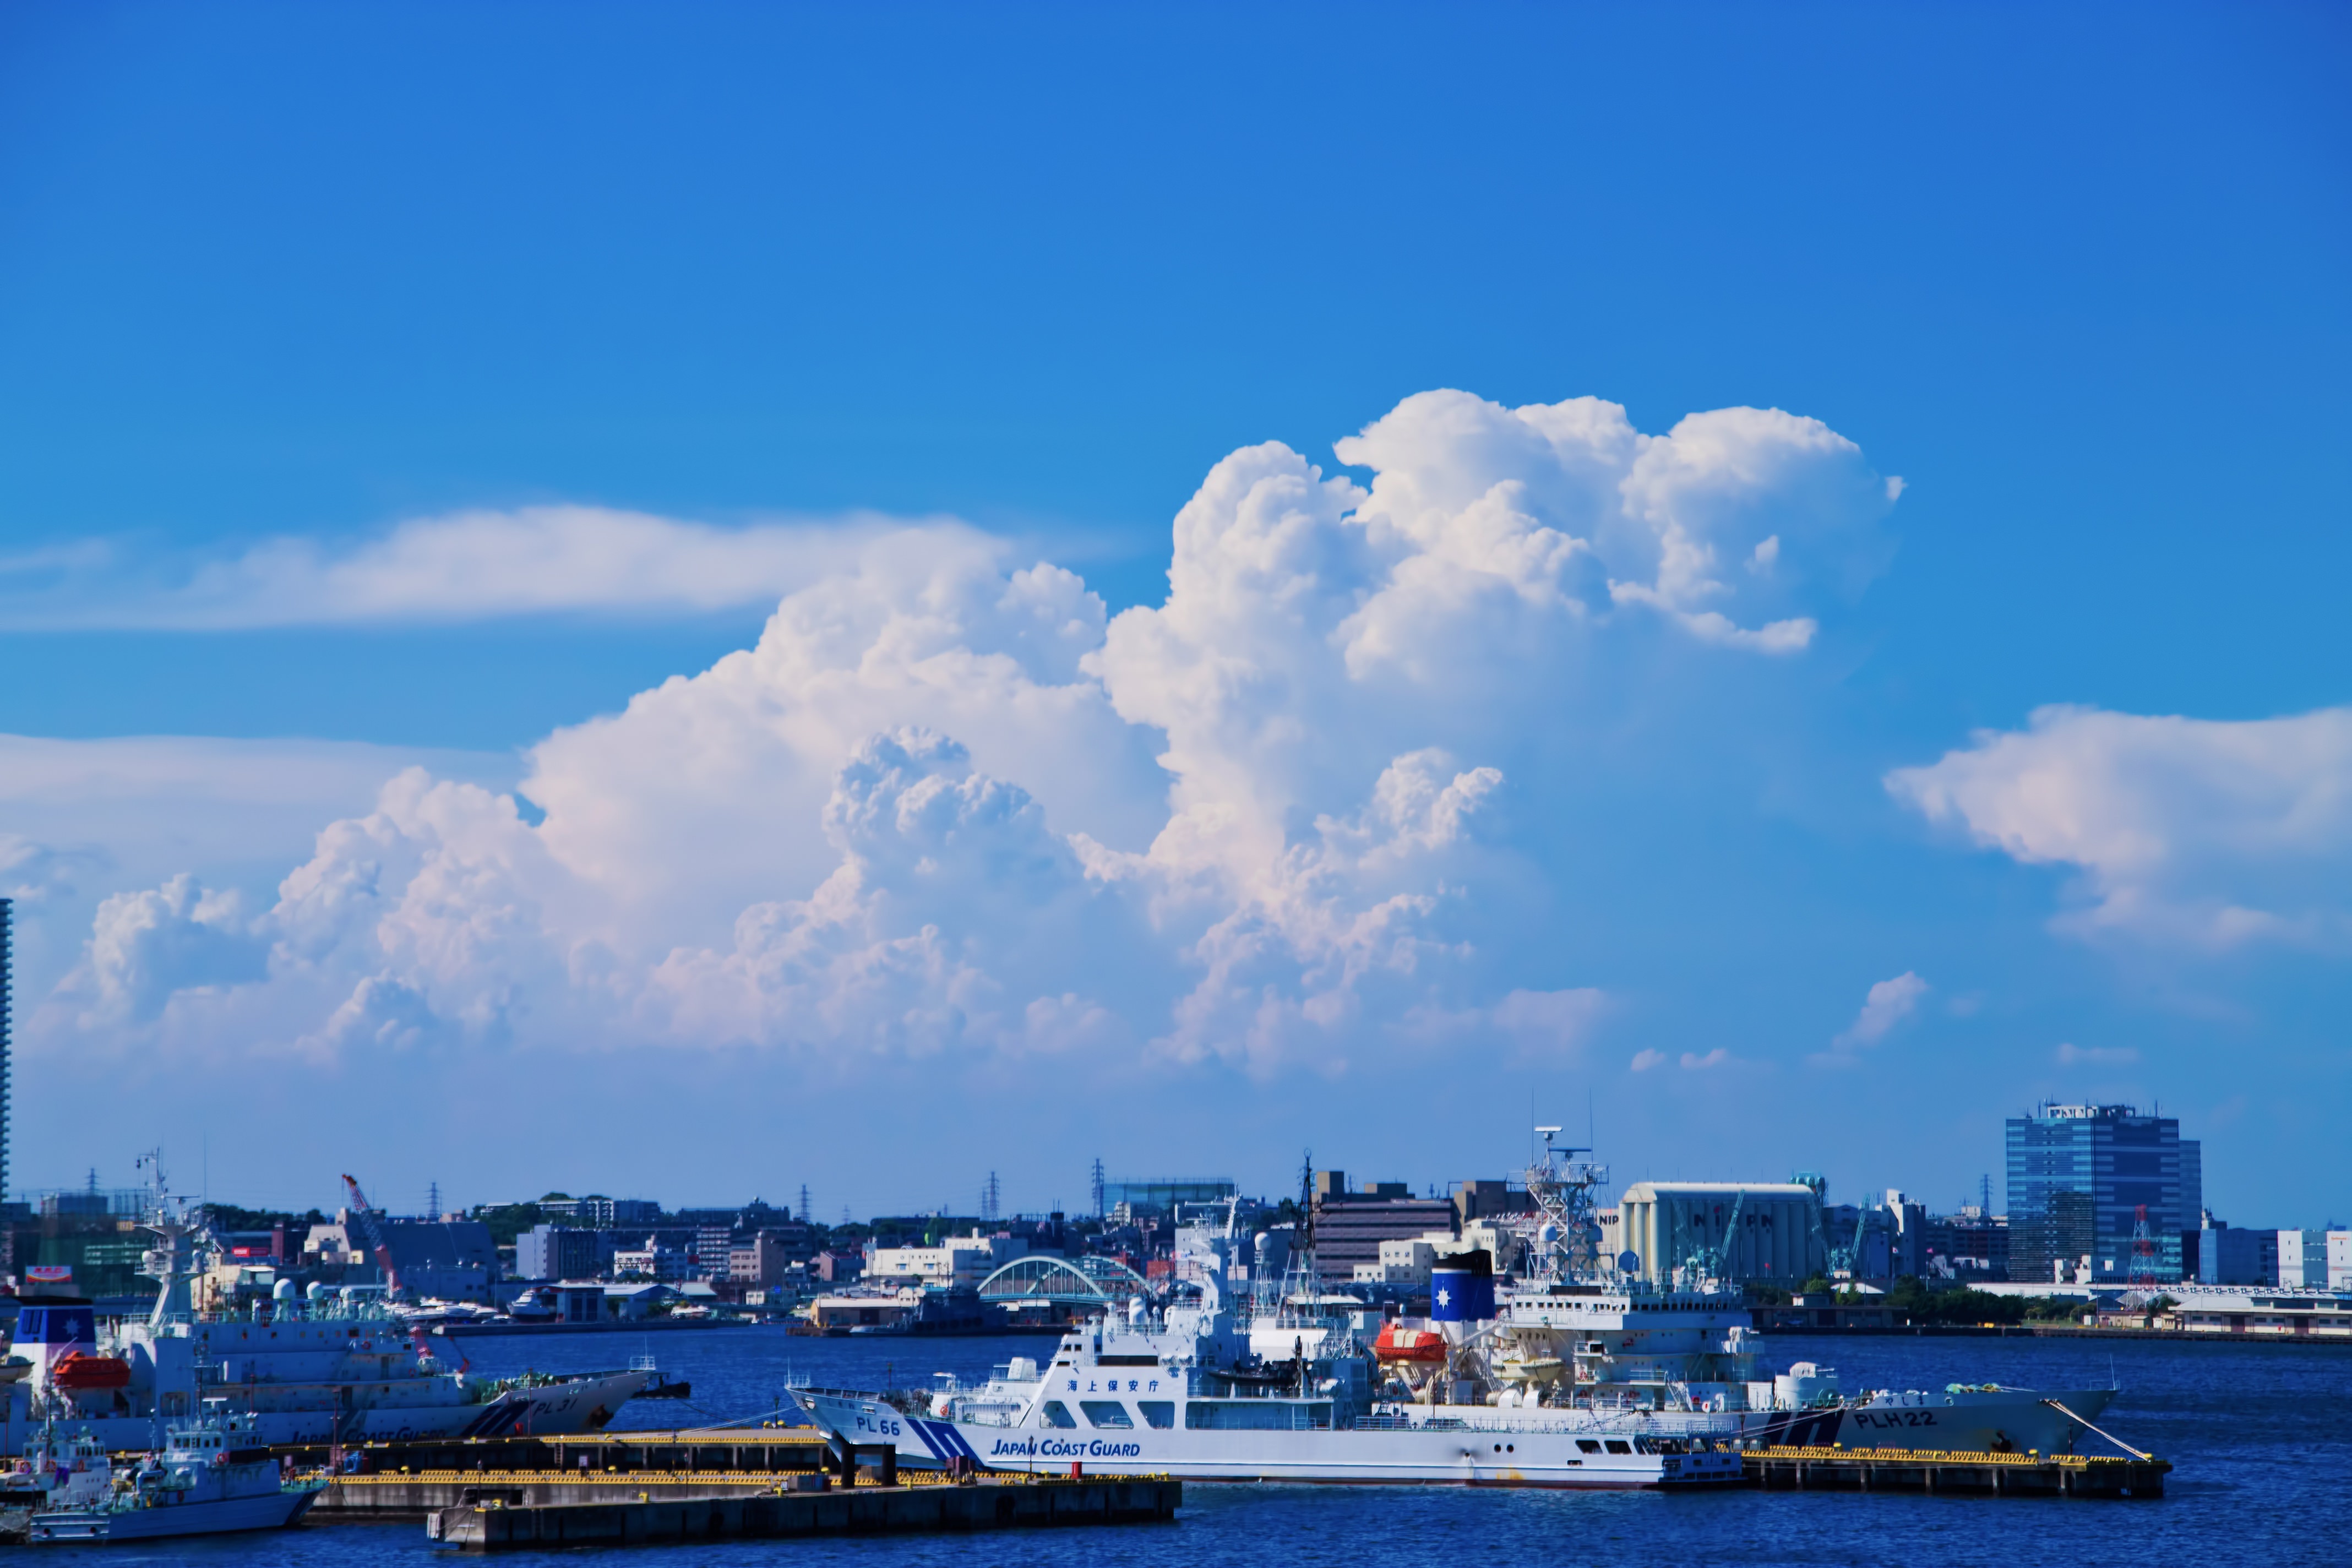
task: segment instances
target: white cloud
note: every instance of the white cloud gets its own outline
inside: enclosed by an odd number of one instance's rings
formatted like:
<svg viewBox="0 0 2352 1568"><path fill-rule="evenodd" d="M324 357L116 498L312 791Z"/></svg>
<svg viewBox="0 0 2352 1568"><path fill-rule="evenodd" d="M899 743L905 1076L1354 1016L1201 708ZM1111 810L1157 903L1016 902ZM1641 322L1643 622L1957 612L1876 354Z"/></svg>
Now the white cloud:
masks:
<svg viewBox="0 0 2352 1568"><path fill-rule="evenodd" d="M764 541L605 513L491 514L412 527L368 552L249 560L180 599L259 616L313 595L343 618L622 603L702 605L746 583L784 592L756 645L532 747L520 792L545 811L535 825L488 782L410 768L327 823L268 907L233 920L174 882L139 894L105 926L173 935L89 943L81 984L125 998L112 1015L187 1045L256 1039L323 1054L516 1043L752 1048L802 1054L813 1071L1076 1052L1250 1072L1342 1071L1422 1030L1556 1062L1581 1051L1607 1002L1540 933L1545 889L1562 870L1514 840L1509 816L1545 810L1551 766L1575 765L1582 695L1667 637L1780 651L1882 562L1887 488L1846 441L1814 422L1761 410L1719 410L1648 437L1597 399L1515 410L1444 392L1410 399L1339 449L1371 482L1328 477L1281 445L1248 447L1218 463L1177 517L1167 600L1112 617L1076 575L965 529L854 529ZM1484 951L1462 934L1474 904L1503 938ZM231 933L252 947L196 952L198 936Z"/></svg>
<svg viewBox="0 0 2352 1568"><path fill-rule="evenodd" d="M2137 1063L2140 1058L2140 1053L2134 1047L2082 1047L2070 1043L2062 1043L2055 1051L2055 1058L2059 1064L2067 1066L2089 1064L2099 1065L2126 1065Z"/></svg>
<svg viewBox="0 0 2352 1568"><path fill-rule="evenodd" d="M1914 1015L1931 986L1913 972L1907 972L1872 985L1853 1024L1834 1042L1839 1046L1873 1046L1883 1040L1893 1029Z"/></svg>
<svg viewBox="0 0 2352 1568"><path fill-rule="evenodd" d="M236 892L207 891L184 872L156 889L110 896L99 906L89 946L87 978L93 1020L105 1023L152 1019L174 994L260 978L266 947L252 932Z"/></svg>
<svg viewBox="0 0 2352 1568"><path fill-rule="evenodd" d="M1597 988L1585 987L1550 992L1514 990L1490 1011L1494 1025L1520 1045L1522 1058L1551 1060L1572 1059L1582 1048L1612 1005L1606 994Z"/></svg>
<svg viewBox="0 0 2352 1568"><path fill-rule="evenodd" d="M2080 936L2120 936L2178 946L2226 948L2261 940L2339 947L2352 935L2352 708L2329 709L2293 717L2238 722L2141 716L2053 706L2035 711L2026 731L1984 733L1932 764L1890 773L1885 784L1897 799L2022 863L2073 866L2080 873L2059 926Z"/></svg>
<svg viewBox="0 0 2352 1568"><path fill-rule="evenodd" d="M899 536L911 550L927 539L968 548L986 537L950 519L906 522L875 516L726 528L635 512L583 506L540 506L504 510L479 510L403 521L383 535L334 545L299 536L268 539L231 558L133 567L130 552L96 546L36 552L0 566L0 607L17 629L111 626L205 630L390 622L426 624L561 612L675 615L761 606L841 569L875 540Z"/></svg>
<svg viewBox="0 0 2352 1568"><path fill-rule="evenodd" d="M1738 1060L1725 1047L1718 1047L1703 1053L1685 1051L1679 1056L1679 1068L1685 1071L1704 1071L1737 1064ZM1638 1073L1651 1071L1676 1059L1666 1052L1654 1048L1644 1048L1634 1055L1630 1063L1630 1070Z"/></svg>
<svg viewBox="0 0 2352 1568"><path fill-rule="evenodd" d="M86 874L102 865L102 858L91 850L61 849L18 834L0 833L0 896L29 903L45 900L71 890L77 874Z"/></svg>
<svg viewBox="0 0 2352 1568"><path fill-rule="evenodd" d="M173 822L160 831L184 837L208 809L247 811L257 819L362 806L384 780L405 766L421 765L457 776L512 776L512 761L492 754L336 742L152 736L73 740L0 734L0 804L11 824L47 837L117 837L123 824L173 806ZM311 826L296 828L295 842L307 842ZM221 847L206 840L200 848L216 854Z"/></svg>
<svg viewBox="0 0 2352 1568"><path fill-rule="evenodd" d="M309 854L320 824L368 810L384 782L407 767L426 766L441 777L505 784L519 771L511 756L341 742L160 737L68 740L0 736L0 894L17 899L17 1003L28 1046L57 1036L33 1016L62 983L68 991L55 999L59 1029L94 1007L99 994L89 952L100 902L114 894L154 893L173 903L165 888L184 872L197 870L206 897L237 896L244 909L266 910L286 868ZM138 990L125 969L121 1002ZM127 1018L138 1009L122 1007L104 1014Z"/></svg>

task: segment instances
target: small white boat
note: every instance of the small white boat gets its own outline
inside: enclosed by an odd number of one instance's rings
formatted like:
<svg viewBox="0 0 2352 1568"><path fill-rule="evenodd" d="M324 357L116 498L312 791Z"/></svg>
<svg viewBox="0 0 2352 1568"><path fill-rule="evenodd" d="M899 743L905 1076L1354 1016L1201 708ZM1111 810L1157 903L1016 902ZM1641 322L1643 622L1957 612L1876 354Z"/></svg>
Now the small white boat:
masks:
<svg viewBox="0 0 2352 1568"><path fill-rule="evenodd" d="M27 1508L34 1513L96 1505L110 1494L112 1476L110 1460L102 1444L86 1432L59 1434L53 1426L45 1429L10 1467L0 1461L0 1508Z"/></svg>
<svg viewBox="0 0 2352 1568"><path fill-rule="evenodd" d="M282 1528L299 1519L323 1490L323 1481L286 1483L274 1455L256 1444L251 1417L215 1413L198 1422L169 1428L165 1450L147 1456L129 1470L112 1472L104 1491L94 1499L52 1493L52 1507L33 1515L30 1523L31 1544L94 1543Z"/></svg>

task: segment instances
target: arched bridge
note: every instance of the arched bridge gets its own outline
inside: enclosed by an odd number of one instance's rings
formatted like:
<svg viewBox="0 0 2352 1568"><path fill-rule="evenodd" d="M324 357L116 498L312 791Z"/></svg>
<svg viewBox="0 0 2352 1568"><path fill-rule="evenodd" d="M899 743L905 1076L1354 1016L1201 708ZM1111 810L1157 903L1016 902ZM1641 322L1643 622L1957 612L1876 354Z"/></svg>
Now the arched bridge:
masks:
<svg viewBox="0 0 2352 1568"><path fill-rule="evenodd" d="M998 1268L981 1283L978 1292L984 1301L1009 1306L1035 1303L1068 1308L1090 1308L1120 1303L1134 1296L1152 1294L1152 1287L1143 1277L1118 1259L1089 1256L1074 1260L1045 1255L1021 1258Z"/></svg>

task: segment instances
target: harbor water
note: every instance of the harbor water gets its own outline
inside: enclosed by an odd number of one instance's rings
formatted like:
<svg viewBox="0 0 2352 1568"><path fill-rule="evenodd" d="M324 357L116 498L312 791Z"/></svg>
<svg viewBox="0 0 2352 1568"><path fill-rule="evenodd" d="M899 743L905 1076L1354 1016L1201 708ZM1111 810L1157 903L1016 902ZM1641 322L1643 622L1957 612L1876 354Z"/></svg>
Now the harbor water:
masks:
<svg viewBox="0 0 2352 1568"><path fill-rule="evenodd" d="M1934 1388L1957 1381L2064 1388L2116 1381L2124 1391L2100 1425L2177 1465L2165 1499L2137 1503L1739 1491L1688 1495L1353 1488L1190 1486L1177 1523L1060 1535L1035 1547L1099 1565L1223 1563L1525 1564L1819 1564L1846 1562L1930 1565L2117 1564L2147 1561L2285 1565L2352 1563L2352 1346L1773 1335L1772 1361L1812 1360L1838 1368L1845 1388ZM615 1426L666 1427L745 1417L772 1406L791 1376L840 1387L923 1384L934 1370L983 1378L993 1363L1051 1352L1052 1339L807 1339L769 1330L488 1337L463 1342L477 1373L614 1368L648 1351L694 1388L691 1401L633 1402ZM309 1525L280 1534L109 1549L109 1563L212 1563L356 1567L453 1562L415 1523ZM917 1538L692 1544L598 1552L599 1560L652 1568L688 1564L971 1564L977 1546L993 1558L1032 1550L997 1539Z"/></svg>

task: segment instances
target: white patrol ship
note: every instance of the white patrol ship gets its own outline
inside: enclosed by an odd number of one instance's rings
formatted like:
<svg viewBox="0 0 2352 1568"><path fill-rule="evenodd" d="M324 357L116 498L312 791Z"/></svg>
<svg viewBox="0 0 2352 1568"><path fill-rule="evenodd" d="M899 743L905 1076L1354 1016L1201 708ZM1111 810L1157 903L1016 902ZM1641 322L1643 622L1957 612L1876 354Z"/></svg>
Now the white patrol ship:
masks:
<svg viewBox="0 0 2352 1568"><path fill-rule="evenodd" d="M227 1415L217 1399L205 1420L172 1426L163 1452L147 1456L127 1471L115 1472L105 1493L94 1498L57 1498L30 1519L28 1539L35 1545L68 1542L107 1542L284 1528L300 1519L325 1489L321 1479L289 1484L281 1479L279 1461L268 1447L257 1445L252 1418Z"/></svg>
<svg viewBox="0 0 2352 1568"><path fill-rule="evenodd" d="M1542 1130L1547 1151L1526 1178L1538 1209L1520 1226L1526 1263L1518 1279L1497 1282L1486 1252L1445 1258L1433 1273L1431 1321L1388 1322L1366 1347L1345 1317L1276 1318L1273 1338L1235 1327L1220 1302L1232 1235L1209 1238L1201 1303L1153 1313L1137 1298L1122 1323L1108 1316L1066 1338L1049 1366L1015 1360L978 1389L946 1380L924 1400L807 1388L794 1394L812 1419L847 1443L898 1445L901 1463L921 1467L960 1459L992 1468L1045 1471L1087 1464L1198 1479L1409 1482L1567 1486L1693 1485L1737 1479L1739 1448L1789 1445L1989 1452L2068 1453L2116 1395L2113 1388L2042 1393L1987 1384L1844 1394L1833 1370L1801 1362L1784 1373L1759 1375L1752 1319L1738 1283L1694 1276L1660 1289L1599 1260L1591 1197L1606 1171L1550 1147L1553 1130Z"/></svg>
<svg viewBox="0 0 2352 1568"><path fill-rule="evenodd" d="M1584 1412L1566 1420L1554 1411L1375 1403L1376 1361L1351 1339L1287 1363L1255 1359L1211 1284L1202 1303L1154 1313L1138 1298L1123 1321L1108 1316L1065 1337L1049 1364L1018 1358L976 1389L946 1379L925 1399L898 1403L873 1394L797 1388L793 1396L816 1424L847 1444L896 1446L900 1465L939 1468L959 1459L991 1469L1064 1474L1076 1467L1201 1480L1622 1488L1700 1486L1737 1482L1741 1463L1727 1443L1698 1431L1664 1432L1643 1412Z"/></svg>
<svg viewBox="0 0 2352 1568"><path fill-rule="evenodd" d="M150 1449L215 1401L252 1424L252 1442L263 1445L352 1443L434 1437L563 1435L603 1427L650 1379L642 1369L565 1378L541 1375L494 1380L473 1377L448 1352L425 1350L421 1335L370 1300L343 1300L318 1286L305 1300L281 1281L278 1299L246 1316L198 1315L190 1310L191 1227L161 1218L146 1226L159 1236L142 1271L162 1283L150 1316L102 1327L90 1303L28 1300L18 1313L13 1347L31 1363L25 1376L0 1386L0 1454L19 1455L50 1430L89 1436L113 1451Z"/></svg>

